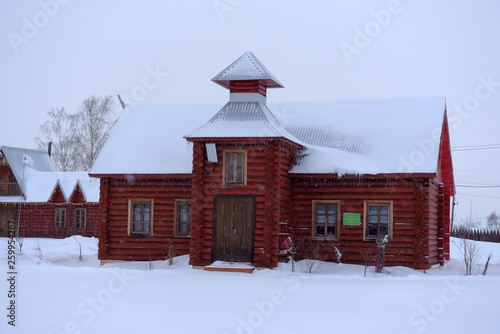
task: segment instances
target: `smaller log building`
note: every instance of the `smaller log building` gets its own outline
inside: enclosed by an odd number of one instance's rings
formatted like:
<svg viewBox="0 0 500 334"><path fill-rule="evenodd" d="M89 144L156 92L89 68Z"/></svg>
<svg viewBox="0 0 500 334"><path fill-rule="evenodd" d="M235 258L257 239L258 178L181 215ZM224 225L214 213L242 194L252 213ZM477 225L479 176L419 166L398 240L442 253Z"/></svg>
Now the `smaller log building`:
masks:
<svg viewBox="0 0 500 334"><path fill-rule="evenodd" d="M1 146L0 151L0 236L9 236L9 230L14 230L19 237L37 237L64 238L74 235L97 236L99 216L99 181L89 177L88 172L56 172L54 165L47 152L29 149Z"/></svg>

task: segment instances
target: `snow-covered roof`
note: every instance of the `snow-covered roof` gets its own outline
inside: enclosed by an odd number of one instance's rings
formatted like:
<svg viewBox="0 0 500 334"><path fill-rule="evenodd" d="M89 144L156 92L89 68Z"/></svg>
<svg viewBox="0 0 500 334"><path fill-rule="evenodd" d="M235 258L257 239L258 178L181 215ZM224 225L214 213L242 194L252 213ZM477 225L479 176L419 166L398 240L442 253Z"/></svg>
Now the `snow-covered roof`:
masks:
<svg viewBox="0 0 500 334"><path fill-rule="evenodd" d="M297 139L289 133L276 118L265 103L265 98L261 95L257 93L249 94L236 94L232 93L228 103L204 125L186 135L185 138L233 138L256 137L282 137L293 140Z"/></svg>
<svg viewBox="0 0 500 334"><path fill-rule="evenodd" d="M47 152L35 150L2 146L0 149L4 154L21 189L24 196L4 196L0 197L0 202L6 203L27 202L40 203L47 202L50 198L54 189L59 185L63 191L64 197L68 201L73 193L74 188L78 184L84 193L84 197L87 202L99 202L99 179L89 177L88 172L56 172L54 165ZM22 162L26 154L33 162L33 165Z"/></svg>
<svg viewBox="0 0 500 334"><path fill-rule="evenodd" d="M32 162L31 168L37 171L44 172L55 172L56 170L52 161L46 151L37 150L21 148L5 146L1 146L0 149L3 153L8 161L14 175L19 184L24 184L24 167L29 165L23 161L26 155Z"/></svg>
<svg viewBox="0 0 500 334"><path fill-rule="evenodd" d="M302 153L297 165L293 166L290 173L333 173L375 174L408 172L423 173L436 173L438 165L439 145L445 108L445 97L429 97L427 98L415 98L313 102L273 103L270 108L287 130L307 147Z"/></svg>
<svg viewBox="0 0 500 334"><path fill-rule="evenodd" d="M236 60L211 80L228 89L231 81L246 80L261 80L266 83L266 88L282 88L283 86L276 78L259 60L252 52L247 52Z"/></svg>
<svg viewBox="0 0 500 334"><path fill-rule="evenodd" d="M446 100L441 97L426 98L340 101L273 103L267 109L265 102L231 101L217 113L217 105L183 105L141 106L127 108L111 134L92 170L91 174L190 174L192 170L192 148L182 137L187 133L186 138L266 137L282 137L304 146L297 164L291 168L291 173L333 173L378 174L407 172L420 173L437 173L439 146ZM197 123L204 124L192 132Z"/></svg>
<svg viewBox="0 0 500 334"><path fill-rule="evenodd" d="M128 106L122 113L121 117L115 125L107 141L94 164L91 170L90 174L162 174L166 173L183 174L192 172L192 146L182 137L187 133L208 120L217 112L220 107L216 105L140 105L136 106Z"/></svg>

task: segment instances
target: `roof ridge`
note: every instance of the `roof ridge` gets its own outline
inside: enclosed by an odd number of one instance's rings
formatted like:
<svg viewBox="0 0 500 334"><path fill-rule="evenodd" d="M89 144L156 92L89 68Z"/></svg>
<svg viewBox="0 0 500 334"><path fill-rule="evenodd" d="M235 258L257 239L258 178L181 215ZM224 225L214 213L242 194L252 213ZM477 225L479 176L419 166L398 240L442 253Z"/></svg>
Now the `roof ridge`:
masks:
<svg viewBox="0 0 500 334"><path fill-rule="evenodd" d="M211 80L227 88L229 87L226 82L238 80L266 80L268 89L273 87L277 88L283 86L277 79L265 66L252 52L248 51L233 62L213 78Z"/></svg>

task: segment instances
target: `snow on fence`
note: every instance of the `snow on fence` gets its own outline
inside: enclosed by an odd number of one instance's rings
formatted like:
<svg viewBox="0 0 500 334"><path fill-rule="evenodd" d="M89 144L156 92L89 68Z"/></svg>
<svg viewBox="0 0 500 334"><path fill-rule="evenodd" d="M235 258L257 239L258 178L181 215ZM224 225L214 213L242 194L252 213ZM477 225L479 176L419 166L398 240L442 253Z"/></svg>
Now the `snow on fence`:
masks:
<svg viewBox="0 0 500 334"><path fill-rule="evenodd" d="M500 243L500 230L482 230L462 228L457 228L452 230L451 235L452 237L463 238L478 241L483 241Z"/></svg>

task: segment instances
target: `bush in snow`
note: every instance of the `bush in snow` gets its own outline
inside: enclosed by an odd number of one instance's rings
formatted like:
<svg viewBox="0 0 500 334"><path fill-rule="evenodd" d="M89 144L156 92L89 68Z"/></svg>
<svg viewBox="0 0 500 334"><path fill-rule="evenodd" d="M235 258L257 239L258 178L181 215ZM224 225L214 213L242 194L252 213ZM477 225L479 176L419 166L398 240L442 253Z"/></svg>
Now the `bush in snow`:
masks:
<svg viewBox="0 0 500 334"><path fill-rule="evenodd" d="M167 262L168 260L168 264L170 267L173 263L173 260L175 256L175 253L173 245L171 240L169 240L169 245L168 252L166 258Z"/></svg>
<svg viewBox="0 0 500 334"><path fill-rule="evenodd" d="M366 277L367 268L373 264L374 254L371 248L358 248L359 253L360 253L363 258L364 262L364 277Z"/></svg>
<svg viewBox="0 0 500 334"><path fill-rule="evenodd" d="M480 248L476 242L465 238L460 238L458 242L454 242L458 248L462 256L463 262L462 272L461 272L464 276L468 276L477 274L477 268L475 268L478 263L478 259L480 255Z"/></svg>
<svg viewBox="0 0 500 334"><path fill-rule="evenodd" d="M35 254L39 260L42 260L43 256L42 250L38 242L36 244L35 250Z"/></svg>
<svg viewBox="0 0 500 334"><path fill-rule="evenodd" d="M376 241L377 245L377 263L376 272L378 273L382 273L384 268L385 260L385 252L386 246L388 242L388 235L386 235L382 238L378 238Z"/></svg>

